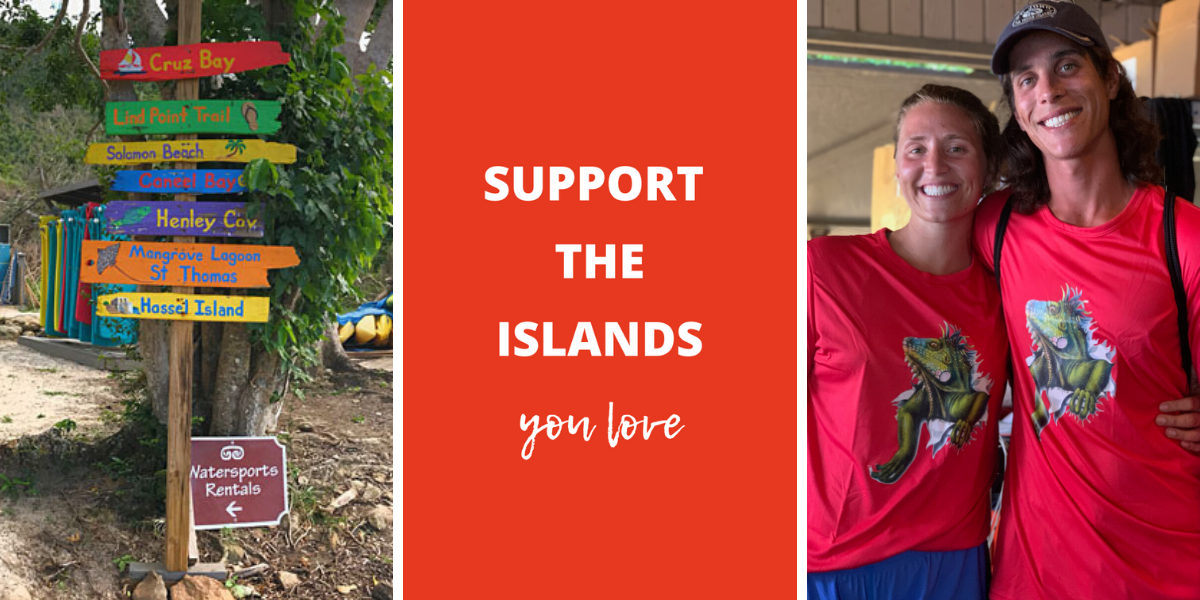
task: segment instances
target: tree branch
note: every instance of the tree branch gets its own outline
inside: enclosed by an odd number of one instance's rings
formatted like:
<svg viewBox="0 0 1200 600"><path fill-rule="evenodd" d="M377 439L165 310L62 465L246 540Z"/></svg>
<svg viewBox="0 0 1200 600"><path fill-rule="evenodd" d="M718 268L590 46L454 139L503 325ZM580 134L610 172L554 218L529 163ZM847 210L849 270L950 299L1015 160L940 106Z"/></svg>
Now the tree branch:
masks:
<svg viewBox="0 0 1200 600"><path fill-rule="evenodd" d="M101 82L106 91L106 97L109 87L107 81L102 78L100 72L87 53L82 44L82 33L86 23L90 9L89 0L83 0L83 7L79 21L76 26L74 43L77 50L93 73Z"/></svg>
<svg viewBox="0 0 1200 600"><path fill-rule="evenodd" d="M374 64L378 70L387 70L389 61L393 58L393 0L387 0L379 21L371 35L368 47L354 74L360 74L366 71L370 64Z"/></svg>
<svg viewBox="0 0 1200 600"><path fill-rule="evenodd" d="M41 50L54 36L64 19L69 4L69 0L62 0L62 4L59 9L51 29L47 35L36 45L26 51L25 56L29 56Z"/></svg>

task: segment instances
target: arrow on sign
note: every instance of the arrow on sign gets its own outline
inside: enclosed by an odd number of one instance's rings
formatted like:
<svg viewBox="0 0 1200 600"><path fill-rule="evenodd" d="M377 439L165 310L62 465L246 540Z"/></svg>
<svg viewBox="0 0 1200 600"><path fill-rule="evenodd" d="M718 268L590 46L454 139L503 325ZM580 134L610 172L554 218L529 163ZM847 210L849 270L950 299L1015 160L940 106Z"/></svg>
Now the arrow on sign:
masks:
<svg viewBox="0 0 1200 600"><path fill-rule="evenodd" d="M237 518L237 512L240 512L244 509L241 507L236 505L236 501L231 501L229 505L226 507L226 511L230 516L232 518L236 520Z"/></svg>

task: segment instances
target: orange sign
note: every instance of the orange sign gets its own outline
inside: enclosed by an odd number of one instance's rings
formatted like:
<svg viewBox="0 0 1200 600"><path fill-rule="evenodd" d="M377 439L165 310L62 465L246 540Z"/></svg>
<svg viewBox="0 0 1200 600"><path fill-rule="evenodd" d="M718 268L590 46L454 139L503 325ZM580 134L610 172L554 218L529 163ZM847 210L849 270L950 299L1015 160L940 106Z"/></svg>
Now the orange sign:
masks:
<svg viewBox="0 0 1200 600"><path fill-rule="evenodd" d="M91 283L135 284L241 288L268 287L267 269L292 267L300 263L293 247L229 244L197 244L83 240L80 281Z"/></svg>

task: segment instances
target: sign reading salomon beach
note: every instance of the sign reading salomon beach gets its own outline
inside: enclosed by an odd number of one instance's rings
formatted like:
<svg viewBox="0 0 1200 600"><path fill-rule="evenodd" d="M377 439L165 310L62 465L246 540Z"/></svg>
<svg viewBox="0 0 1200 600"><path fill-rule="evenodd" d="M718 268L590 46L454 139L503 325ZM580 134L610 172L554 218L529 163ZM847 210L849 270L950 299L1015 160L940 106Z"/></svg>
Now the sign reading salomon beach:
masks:
<svg viewBox="0 0 1200 600"><path fill-rule="evenodd" d="M83 240L82 245L82 262L80 268L80 281L87 283L105 283L244 288L269 287L266 270L291 267L299 264L299 259L293 247L229 244L214 245L210 244Z"/></svg>
<svg viewBox="0 0 1200 600"><path fill-rule="evenodd" d="M288 164L296 162L296 147L288 144L273 143L255 139L238 139L234 140L201 140L99 143L90 145L85 156L85 164L110 164L114 165L165 162L248 162L257 158L263 158L277 164Z"/></svg>
<svg viewBox="0 0 1200 600"><path fill-rule="evenodd" d="M278 525L289 509L286 479L287 470L286 449L275 437L194 437L191 441L191 459L190 476L195 526L197 530Z"/></svg>
<svg viewBox="0 0 1200 600"><path fill-rule="evenodd" d="M269 66L286 64L290 59L290 55L282 51L279 42L240 42L236 43L210 43L163 47L149 47L101 51L99 67L102 79L121 79L137 81L160 81L206 77L246 71Z"/></svg>

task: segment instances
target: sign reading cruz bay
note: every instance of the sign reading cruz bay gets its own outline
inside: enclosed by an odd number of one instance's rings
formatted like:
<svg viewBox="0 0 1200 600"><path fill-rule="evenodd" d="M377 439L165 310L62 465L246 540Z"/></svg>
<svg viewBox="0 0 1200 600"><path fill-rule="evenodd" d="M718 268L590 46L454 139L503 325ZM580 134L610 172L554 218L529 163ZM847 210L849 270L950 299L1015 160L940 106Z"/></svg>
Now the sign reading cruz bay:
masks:
<svg viewBox="0 0 1200 600"><path fill-rule="evenodd" d="M231 322L267 322L269 313L269 299L265 297L247 296L225 296L158 293L129 292L98 296L97 316L147 319Z"/></svg>
<svg viewBox="0 0 1200 600"><path fill-rule="evenodd" d="M277 164L288 164L296 162L296 146L253 139L236 139L232 140L202 140L98 143L89 145L85 158L86 164L135 164L165 162L247 162L261 157Z"/></svg>
<svg viewBox="0 0 1200 600"><path fill-rule="evenodd" d="M148 134L177 134L196 133L269 135L277 132L280 127L279 117L281 108L278 101L238 100L190 101L110 102L106 104L105 113L106 132L109 136Z"/></svg>
<svg viewBox="0 0 1200 600"><path fill-rule="evenodd" d="M290 55L283 52L278 42L240 42L236 43L210 43L175 46L134 48L101 51L99 69L102 79L120 79L136 81L158 81L197 78L247 71L270 66L286 64L290 59Z"/></svg>
<svg viewBox="0 0 1200 600"><path fill-rule="evenodd" d="M292 267L300 263L297 254L293 247L229 244L221 245L205 244L83 240L80 281L88 283L141 284L171 286L192 286L240 288L269 287L267 269Z"/></svg>
<svg viewBox="0 0 1200 600"><path fill-rule="evenodd" d="M174 235L183 236L262 237L264 233L261 218L247 217L245 204L237 202L125 201L111 201L106 204L106 229L110 234L167 236Z"/></svg>

